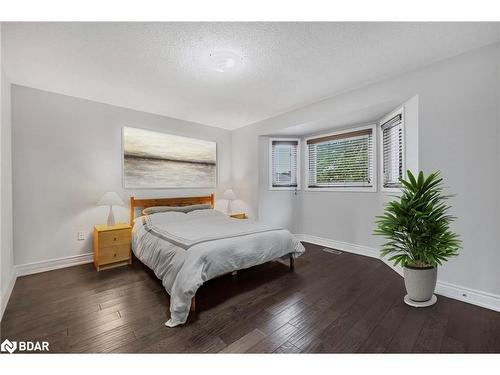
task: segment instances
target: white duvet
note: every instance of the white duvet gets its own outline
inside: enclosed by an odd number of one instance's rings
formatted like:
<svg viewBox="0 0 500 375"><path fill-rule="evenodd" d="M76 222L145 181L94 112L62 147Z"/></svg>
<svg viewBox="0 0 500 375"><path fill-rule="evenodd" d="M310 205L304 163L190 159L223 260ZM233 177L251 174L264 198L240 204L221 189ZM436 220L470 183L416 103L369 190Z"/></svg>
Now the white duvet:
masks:
<svg viewBox="0 0 500 375"><path fill-rule="evenodd" d="M153 270L158 278L162 280L163 285L170 296L170 306L171 318L165 323L169 328L185 323L189 313L191 301L197 290L205 281L227 273L261 264L290 254L294 257L300 256L305 250L301 243L286 230L272 227L250 220L233 219L220 212L213 210L197 210L189 213L175 212L164 212L137 218L134 223L132 245L133 252L141 261Z"/></svg>

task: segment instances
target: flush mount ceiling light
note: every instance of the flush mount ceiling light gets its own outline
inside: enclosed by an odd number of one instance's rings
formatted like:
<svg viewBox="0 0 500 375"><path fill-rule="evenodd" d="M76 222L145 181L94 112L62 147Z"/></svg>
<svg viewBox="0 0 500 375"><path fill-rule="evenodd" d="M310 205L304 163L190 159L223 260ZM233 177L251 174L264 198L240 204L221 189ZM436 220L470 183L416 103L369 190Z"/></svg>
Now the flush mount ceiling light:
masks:
<svg viewBox="0 0 500 375"><path fill-rule="evenodd" d="M234 72L240 70L243 64L243 58L238 54L232 51L214 51L209 53L209 62L212 69L220 73L230 72Z"/></svg>

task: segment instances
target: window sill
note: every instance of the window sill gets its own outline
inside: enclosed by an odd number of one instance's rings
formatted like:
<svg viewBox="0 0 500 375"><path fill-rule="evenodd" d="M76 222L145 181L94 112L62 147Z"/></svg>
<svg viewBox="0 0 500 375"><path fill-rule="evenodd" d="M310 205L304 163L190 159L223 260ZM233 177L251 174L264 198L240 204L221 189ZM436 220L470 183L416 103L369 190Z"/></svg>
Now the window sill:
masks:
<svg viewBox="0 0 500 375"><path fill-rule="evenodd" d="M269 187L269 190L272 191L299 191L300 189L300 187Z"/></svg>
<svg viewBox="0 0 500 375"><path fill-rule="evenodd" d="M305 191L312 192L316 191L319 192L356 192L373 193L377 192L377 188L376 186L370 187L342 187L338 186L340 187L333 187L311 188L305 188Z"/></svg>
<svg viewBox="0 0 500 375"><path fill-rule="evenodd" d="M402 188L386 188L382 187L381 190L382 193L402 193Z"/></svg>

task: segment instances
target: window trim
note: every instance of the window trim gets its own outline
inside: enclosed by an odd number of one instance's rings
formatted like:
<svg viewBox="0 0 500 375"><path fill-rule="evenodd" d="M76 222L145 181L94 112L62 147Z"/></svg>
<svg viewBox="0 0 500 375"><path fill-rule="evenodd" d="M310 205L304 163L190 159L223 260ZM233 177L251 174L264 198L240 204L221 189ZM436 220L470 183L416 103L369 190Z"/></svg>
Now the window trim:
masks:
<svg viewBox="0 0 500 375"><path fill-rule="evenodd" d="M301 180L301 140L302 139L298 138L269 137L269 154L268 159L269 161L268 166L269 170L268 177L269 178L268 189L274 191L296 191L300 190ZM297 158L296 165L297 183L297 187L289 186L285 186L279 187L273 186L273 166L272 149L272 145L273 141L297 141Z"/></svg>
<svg viewBox="0 0 500 375"><path fill-rule="evenodd" d="M378 186L377 178L378 174L377 169L378 165L377 160L377 150L378 146L377 139L378 135L377 130L377 124L359 125L343 129L338 131L315 135L305 138L303 143L305 164L304 183L304 190L310 192L310 191L319 192L359 192L372 193L377 192ZM326 187L310 188L308 183L310 170L309 169L309 155L307 141L311 139L315 139L323 137L331 136L358 131L364 130L371 129L372 131L372 160L373 164L372 177L372 186L368 186L364 187L360 186L355 187L353 186L348 187L344 186L336 186Z"/></svg>
<svg viewBox="0 0 500 375"><path fill-rule="evenodd" d="M406 139L405 120L404 106L398 108L385 116L378 122L378 137L379 159L379 163L378 170L379 168L380 192L391 193L400 192L402 191L401 187L384 187L383 164L383 142L382 125L389 120L399 114L401 115L402 141L402 164L403 178L407 178L406 167Z"/></svg>

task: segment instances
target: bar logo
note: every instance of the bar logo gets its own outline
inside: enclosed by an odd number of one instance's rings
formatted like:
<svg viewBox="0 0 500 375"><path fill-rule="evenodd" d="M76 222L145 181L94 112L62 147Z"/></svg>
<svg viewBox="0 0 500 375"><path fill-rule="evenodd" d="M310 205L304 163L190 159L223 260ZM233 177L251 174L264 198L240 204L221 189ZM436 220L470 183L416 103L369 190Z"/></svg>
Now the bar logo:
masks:
<svg viewBox="0 0 500 375"><path fill-rule="evenodd" d="M32 352L49 351L49 343L46 341L12 341L5 339L0 346L0 352L7 352L11 354L17 350L20 352Z"/></svg>

